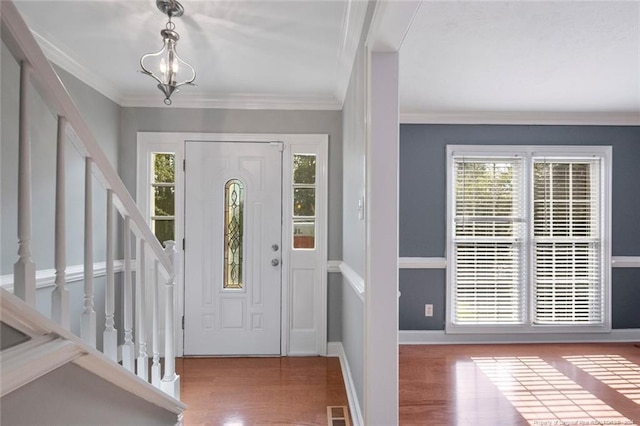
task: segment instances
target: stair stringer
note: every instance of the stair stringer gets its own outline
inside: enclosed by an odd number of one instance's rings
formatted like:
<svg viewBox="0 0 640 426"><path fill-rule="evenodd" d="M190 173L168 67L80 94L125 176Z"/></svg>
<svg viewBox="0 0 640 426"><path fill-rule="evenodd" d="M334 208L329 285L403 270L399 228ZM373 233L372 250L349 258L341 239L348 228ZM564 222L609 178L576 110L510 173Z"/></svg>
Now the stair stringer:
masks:
<svg viewBox="0 0 640 426"><path fill-rule="evenodd" d="M17 297L3 289L0 289L0 321L29 336L31 340L0 352L1 375L0 386L0 395L4 397L21 388L68 364L73 364L114 385L118 388L175 415L177 425L182 424L182 413L186 409L186 405L163 392L125 369L95 349L87 345L79 338L44 316ZM96 424L102 424L107 420L98 418Z"/></svg>

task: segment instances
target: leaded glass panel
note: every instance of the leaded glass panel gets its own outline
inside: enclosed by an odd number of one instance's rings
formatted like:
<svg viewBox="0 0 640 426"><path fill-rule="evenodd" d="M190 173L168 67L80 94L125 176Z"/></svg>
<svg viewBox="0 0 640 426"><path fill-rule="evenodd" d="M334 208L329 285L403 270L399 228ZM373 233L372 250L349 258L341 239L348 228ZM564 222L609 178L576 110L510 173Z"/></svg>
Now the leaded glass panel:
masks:
<svg viewBox="0 0 640 426"><path fill-rule="evenodd" d="M240 180L232 179L227 182L225 186L225 199L224 206L225 210L224 221L224 274L223 289L243 289L243 240L244 228L243 224L244 190L244 185Z"/></svg>

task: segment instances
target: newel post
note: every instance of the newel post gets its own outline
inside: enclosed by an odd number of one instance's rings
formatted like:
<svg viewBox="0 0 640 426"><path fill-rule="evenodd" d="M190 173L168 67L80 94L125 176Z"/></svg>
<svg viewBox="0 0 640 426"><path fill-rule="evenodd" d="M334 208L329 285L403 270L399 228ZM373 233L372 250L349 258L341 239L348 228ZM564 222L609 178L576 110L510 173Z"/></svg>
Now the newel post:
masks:
<svg viewBox="0 0 640 426"><path fill-rule="evenodd" d="M166 300L165 335L165 357L164 376L161 383L161 389L166 393L177 399L180 399L180 377L175 372L175 349L174 345L175 337L175 285L178 274L179 262L179 256L176 250L174 241L165 241L165 252L172 261L173 267L166 285Z"/></svg>

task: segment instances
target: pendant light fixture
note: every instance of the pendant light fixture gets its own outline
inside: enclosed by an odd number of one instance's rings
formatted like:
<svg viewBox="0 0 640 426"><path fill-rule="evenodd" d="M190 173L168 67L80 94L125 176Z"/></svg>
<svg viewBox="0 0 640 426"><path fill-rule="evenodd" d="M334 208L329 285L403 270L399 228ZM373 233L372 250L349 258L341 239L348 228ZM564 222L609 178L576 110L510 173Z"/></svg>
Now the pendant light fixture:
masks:
<svg viewBox="0 0 640 426"><path fill-rule="evenodd" d="M195 85L193 82L196 76L194 68L178 56L176 49L177 43L179 39L179 35L175 30L175 25L172 21L172 17L179 17L183 15L184 9L182 5L176 0L156 0L156 6L163 13L168 16L168 21L165 29L160 31L163 41L163 46L161 50L155 53L149 53L142 56L140 60L140 65L142 69L140 72L153 78L158 82L157 87L161 90L165 97L164 102L167 106L172 104L171 97L173 93L179 91L177 88L183 85Z"/></svg>

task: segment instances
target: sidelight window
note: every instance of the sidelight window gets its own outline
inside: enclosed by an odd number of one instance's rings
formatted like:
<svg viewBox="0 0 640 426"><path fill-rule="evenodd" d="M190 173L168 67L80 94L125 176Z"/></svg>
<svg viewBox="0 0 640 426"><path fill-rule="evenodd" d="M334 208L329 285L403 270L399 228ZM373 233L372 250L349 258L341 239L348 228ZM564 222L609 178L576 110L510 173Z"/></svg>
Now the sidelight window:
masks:
<svg viewBox="0 0 640 426"><path fill-rule="evenodd" d="M158 240L162 243L168 240L175 240L175 195L176 191L175 178L175 153L170 153L152 152L152 159L151 206L151 227Z"/></svg>
<svg viewBox="0 0 640 426"><path fill-rule="evenodd" d="M315 249L316 212L316 154L294 154L293 159L293 249Z"/></svg>

